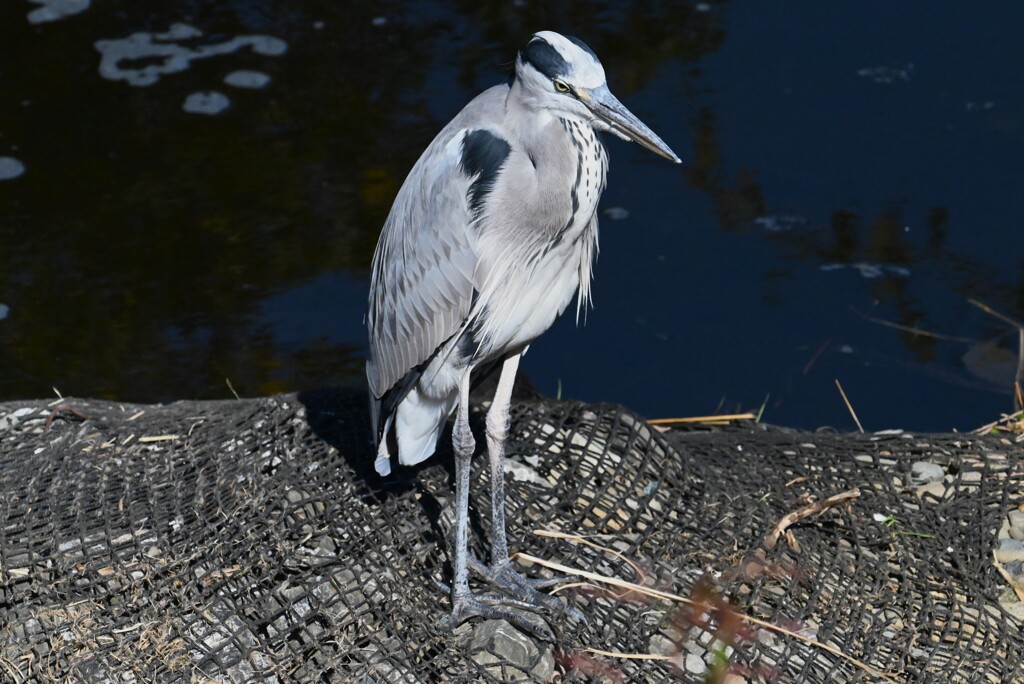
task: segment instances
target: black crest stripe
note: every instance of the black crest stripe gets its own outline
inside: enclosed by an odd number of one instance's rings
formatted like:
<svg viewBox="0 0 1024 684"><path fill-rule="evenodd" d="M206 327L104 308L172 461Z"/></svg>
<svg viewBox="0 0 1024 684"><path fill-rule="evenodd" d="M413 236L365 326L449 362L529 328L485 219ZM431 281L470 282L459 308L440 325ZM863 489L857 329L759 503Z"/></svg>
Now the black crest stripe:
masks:
<svg viewBox="0 0 1024 684"><path fill-rule="evenodd" d="M552 79L566 76L569 72L569 65L559 52L549 43L541 38L534 38L521 53L523 60L534 67L542 74Z"/></svg>

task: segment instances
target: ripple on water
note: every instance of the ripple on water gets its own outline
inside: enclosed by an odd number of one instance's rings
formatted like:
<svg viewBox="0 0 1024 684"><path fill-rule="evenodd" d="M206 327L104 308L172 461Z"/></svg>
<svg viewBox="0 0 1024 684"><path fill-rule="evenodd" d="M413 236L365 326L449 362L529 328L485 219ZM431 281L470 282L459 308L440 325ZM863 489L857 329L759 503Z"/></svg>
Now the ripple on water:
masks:
<svg viewBox="0 0 1024 684"><path fill-rule="evenodd" d="M227 109L230 105L230 99L225 95L217 91L208 91L204 92L196 92L189 95L183 104L182 108L187 112L200 114L215 115L220 113Z"/></svg>
<svg viewBox="0 0 1024 684"><path fill-rule="evenodd" d="M42 6L31 11L26 17L31 24L39 24L54 21L80 13L89 8L91 0L29 0L29 2Z"/></svg>
<svg viewBox="0 0 1024 684"><path fill-rule="evenodd" d="M271 80L270 76L262 72L247 70L238 70L230 73L224 78L224 83L237 88L254 89L259 89L268 85Z"/></svg>
<svg viewBox="0 0 1024 684"><path fill-rule="evenodd" d="M183 23L175 23L164 33L139 32L131 34L127 38L95 41L94 47L101 53L99 72L102 77L113 81L122 80L134 86L147 86L155 84L162 76L188 69L192 61L232 53L247 47L257 54L268 56L279 56L287 51L288 46L285 41L271 36L261 35L237 36L223 42L196 46L182 45L175 41L193 41L204 36L199 29Z"/></svg>
<svg viewBox="0 0 1024 684"><path fill-rule="evenodd" d="M24 164L19 160L13 157L4 156L0 156L0 180L8 180L16 178L22 175L26 169Z"/></svg>
<svg viewBox="0 0 1024 684"><path fill-rule="evenodd" d="M821 265L819 270L827 272L845 269L851 269L856 270L864 279L874 279L886 275L909 278L911 274L910 268L902 266L880 263L856 262L858 263L832 263Z"/></svg>

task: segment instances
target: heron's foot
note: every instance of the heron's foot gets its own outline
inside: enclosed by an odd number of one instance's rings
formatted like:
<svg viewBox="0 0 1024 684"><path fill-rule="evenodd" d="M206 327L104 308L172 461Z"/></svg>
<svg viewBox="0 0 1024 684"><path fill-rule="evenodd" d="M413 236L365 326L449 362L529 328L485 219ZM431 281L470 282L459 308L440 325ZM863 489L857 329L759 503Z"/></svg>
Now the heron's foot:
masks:
<svg viewBox="0 0 1024 684"><path fill-rule="evenodd" d="M468 568L481 577L498 586L505 586L502 581L493 579L497 575L514 577L510 581L522 586L527 586L535 590L547 589L569 580L564 577L558 576L550 578L533 578L525 577L513 568L510 561L506 561L495 566L489 566L482 562L475 555L471 554L468 557Z"/></svg>
<svg viewBox="0 0 1024 684"><path fill-rule="evenodd" d="M508 560L499 561L496 565L487 566L470 554L469 559L469 568L494 586L501 589L515 599L515 603L521 607L538 611L546 610L554 614L564 614L577 622L586 624L586 617L578 610L568 605L559 598L538 590L564 582L563 578L540 579L528 578L519 573Z"/></svg>
<svg viewBox="0 0 1024 684"><path fill-rule="evenodd" d="M532 612L537 608L507 596L489 594L479 595L465 593L454 596L452 613L441 621L441 629L452 630L471 617L504 620L520 630L543 640L554 642L555 638L549 626L539 616Z"/></svg>

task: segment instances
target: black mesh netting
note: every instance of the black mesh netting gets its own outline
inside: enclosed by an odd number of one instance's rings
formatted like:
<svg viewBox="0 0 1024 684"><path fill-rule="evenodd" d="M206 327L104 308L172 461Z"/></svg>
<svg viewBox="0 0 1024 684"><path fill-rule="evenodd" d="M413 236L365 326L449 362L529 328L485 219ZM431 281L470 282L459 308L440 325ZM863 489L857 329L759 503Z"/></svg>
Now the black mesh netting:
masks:
<svg viewBox="0 0 1024 684"><path fill-rule="evenodd" d="M539 681L702 681L726 667L734 681L833 682L885 680L827 649L762 627L729 628L730 611L711 613L711 623L665 599L582 587L562 591L590 620L584 627L553 617L558 647L492 623L470 622L451 634L436 629L449 604L435 581L449 578L447 539L451 511L450 453L384 480L374 476L362 393L322 392L245 401L139 406L80 400L0 403L0 680L94 682L412 682L535 679ZM508 500L511 548L538 557L709 602L709 579L738 612L799 633L903 682L1024 682L1023 643L1005 579L1022 568L996 565L992 556L1007 516L1024 502L1022 451L1008 439L959 435L842 435L794 432L752 425L659 433L620 407L534 400L513 409ZM761 542L783 517L809 503L858 487L860 498L796 522L770 551ZM480 467L473 491L476 552L486 555L487 467ZM538 527L576 533L616 552L532 534ZM923 461L938 472L927 485L913 480L912 464ZM597 655L587 648L668 658L642 661Z"/></svg>

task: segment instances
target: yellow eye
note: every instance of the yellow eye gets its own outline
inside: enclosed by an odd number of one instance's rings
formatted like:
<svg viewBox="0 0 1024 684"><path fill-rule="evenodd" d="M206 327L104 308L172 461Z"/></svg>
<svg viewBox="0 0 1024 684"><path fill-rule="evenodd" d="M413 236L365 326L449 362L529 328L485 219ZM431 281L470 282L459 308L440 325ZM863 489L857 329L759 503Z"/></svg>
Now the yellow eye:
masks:
<svg viewBox="0 0 1024 684"><path fill-rule="evenodd" d="M570 88L566 84L560 81L556 80L552 83L554 83L555 89L560 93L565 93L569 92Z"/></svg>

